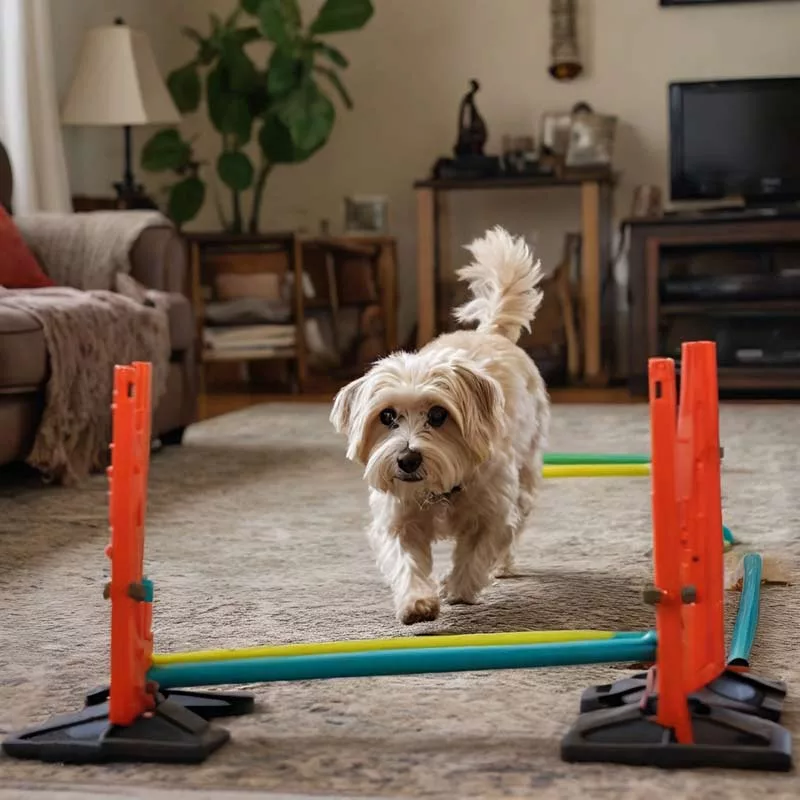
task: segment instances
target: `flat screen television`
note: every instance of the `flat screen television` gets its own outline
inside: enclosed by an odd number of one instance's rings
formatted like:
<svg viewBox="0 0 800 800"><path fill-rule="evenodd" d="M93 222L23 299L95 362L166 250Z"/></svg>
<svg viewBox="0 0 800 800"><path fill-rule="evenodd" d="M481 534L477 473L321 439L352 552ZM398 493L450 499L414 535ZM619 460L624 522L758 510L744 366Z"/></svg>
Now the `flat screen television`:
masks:
<svg viewBox="0 0 800 800"><path fill-rule="evenodd" d="M777 77L693 82L678 82L669 84L670 178L672 200L716 200L742 196L748 205L766 205L800 201L800 77Z"/></svg>

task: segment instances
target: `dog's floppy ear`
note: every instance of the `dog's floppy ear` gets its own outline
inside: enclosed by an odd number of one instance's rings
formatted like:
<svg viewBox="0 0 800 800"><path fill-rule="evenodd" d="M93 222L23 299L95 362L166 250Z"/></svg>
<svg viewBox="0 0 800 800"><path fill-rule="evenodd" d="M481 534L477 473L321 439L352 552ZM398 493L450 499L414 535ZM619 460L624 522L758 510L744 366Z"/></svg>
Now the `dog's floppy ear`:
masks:
<svg viewBox="0 0 800 800"><path fill-rule="evenodd" d="M471 366L458 365L454 368L459 380L466 388L467 392L460 404L462 419L462 434L475 455L479 463L485 460L491 455L493 444L504 431L504 397L499 383L483 371Z"/></svg>
<svg viewBox="0 0 800 800"><path fill-rule="evenodd" d="M434 385L448 397L455 412L454 417L464 439L474 454L476 460L479 464L491 455L493 443L504 432L504 397L499 383L478 367L462 363L451 363L437 371Z"/></svg>
<svg viewBox="0 0 800 800"><path fill-rule="evenodd" d="M337 432L345 434L348 439L347 458L364 464L367 456L365 439L370 406L367 397L371 372L368 373L352 382L339 391L335 398L331 412L330 419Z"/></svg>
<svg viewBox="0 0 800 800"><path fill-rule="evenodd" d="M354 411L354 406L358 405L359 396L367 379L367 374L345 386L336 395L329 418L336 431L345 435L350 435Z"/></svg>

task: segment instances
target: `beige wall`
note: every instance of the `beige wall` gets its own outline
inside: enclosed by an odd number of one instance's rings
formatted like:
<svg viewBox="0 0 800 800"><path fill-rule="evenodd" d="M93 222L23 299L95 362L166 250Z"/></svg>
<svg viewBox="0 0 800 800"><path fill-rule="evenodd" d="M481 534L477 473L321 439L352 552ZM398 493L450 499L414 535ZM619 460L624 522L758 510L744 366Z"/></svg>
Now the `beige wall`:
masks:
<svg viewBox="0 0 800 800"><path fill-rule="evenodd" d="M314 230L322 217L341 224L343 195L354 193L387 193L391 200L392 224L401 241L403 328L413 320L414 212L412 181L425 176L438 155L448 155L455 138L458 102L472 76L483 83L478 104L490 127L489 151L498 151L502 134L536 133L541 112L566 109L579 100L587 100L598 110L615 114L621 119L615 163L624 175L617 202L618 213L627 213L632 185L649 182L665 185L667 164L666 85L671 79L800 73L800 2L776 2L661 9L657 0L581 0L581 31L587 74L570 85L558 84L548 76L549 45L548 0L375 0L377 13L365 31L338 36L337 43L353 61L346 80L357 105L353 112L341 112L330 144L308 163L274 171L263 211L267 227L304 226ZM454 201L454 239L462 243L498 221L523 234L537 233L542 259L550 267L560 254L563 232L577 228L576 198L570 189L544 192L468 193ZM104 12L111 18L119 6L132 22L148 30L165 70L184 60L187 51L173 29L191 6L192 25L204 18L204 8L224 13L231 8L231 0L156 0L53 0L55 6L69 6L56 28L60 69L65 72L77 46L77 31ZM88 134L70 131L70 159L76 187L101 189L117 169L114 139L105 138L101 149L89 144ZM197 226L217 225L210 205ZM200 146L213 153L215 138L203 135ZM314 0L302 0L306 10L320 5ZM154 7L161 12L157 23L153 18Z"/></svg>

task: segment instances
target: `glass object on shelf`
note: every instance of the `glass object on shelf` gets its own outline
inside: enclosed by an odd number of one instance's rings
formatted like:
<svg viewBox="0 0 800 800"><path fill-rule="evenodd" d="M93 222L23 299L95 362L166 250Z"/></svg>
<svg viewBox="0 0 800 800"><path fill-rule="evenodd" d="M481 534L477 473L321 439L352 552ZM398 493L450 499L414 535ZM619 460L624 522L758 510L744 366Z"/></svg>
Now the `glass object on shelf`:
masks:
<svg viewBox="0 0 800 800"><path fill-rule="evenodd" d="M382 234L388 232L388 197L381 195L359 195L345 198L345 228L347 234Z"/></svg>
<svg viewBox="0 0 800 800"><path fill-rule="evenodd" d="M617 117L595 113L587 103L580 103L575 106L572 113L565 164L569 167L581 167L610 166L612 159Z"/></svg>

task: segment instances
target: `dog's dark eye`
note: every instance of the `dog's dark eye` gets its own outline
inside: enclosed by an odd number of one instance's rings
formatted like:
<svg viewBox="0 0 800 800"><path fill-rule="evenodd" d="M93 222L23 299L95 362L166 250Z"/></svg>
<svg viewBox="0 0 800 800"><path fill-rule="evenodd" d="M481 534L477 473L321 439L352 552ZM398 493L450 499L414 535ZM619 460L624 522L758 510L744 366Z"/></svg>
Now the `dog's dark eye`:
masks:
<svg viewBox="0 0 800 800"><path fill-rule="evenodd" d="M392 426L396 422L397 416L397 411L393 408L386 408L380 412L379 419L382 424L388 427Z"/></svg>
<svg viewBox="0 0 800 800"><path fill-rule="evenodd" d="M428 413L428 423L435 428L441 427L445 422L448 416L447 410L440 406L433 406Z"/></svg>

